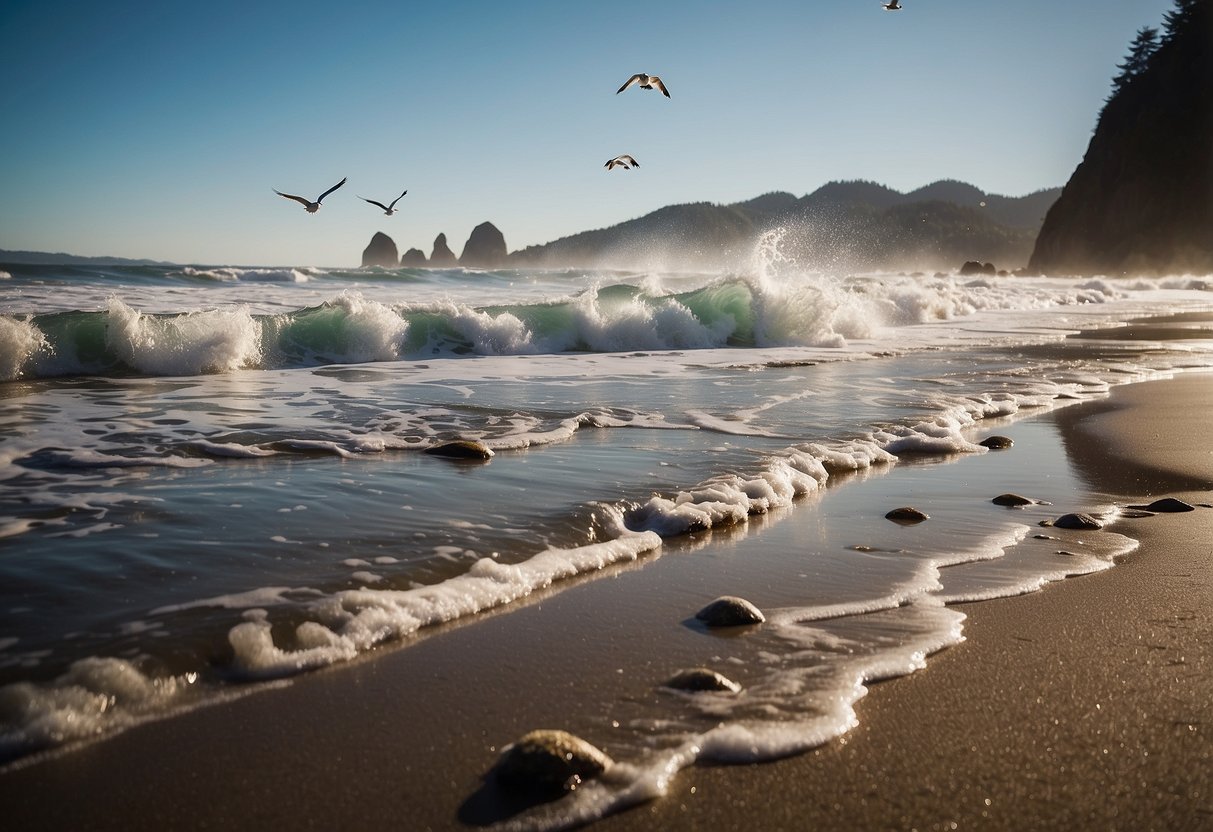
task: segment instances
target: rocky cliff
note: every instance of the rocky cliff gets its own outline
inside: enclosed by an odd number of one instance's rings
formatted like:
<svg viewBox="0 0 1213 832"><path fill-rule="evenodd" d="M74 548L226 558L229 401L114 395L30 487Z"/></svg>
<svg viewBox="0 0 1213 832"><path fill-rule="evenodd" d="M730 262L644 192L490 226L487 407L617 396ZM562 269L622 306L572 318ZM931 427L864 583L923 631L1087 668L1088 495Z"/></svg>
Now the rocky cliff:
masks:
<svg viewBox="0 0 1213 832"><path fill-rule="evenodd" d="M427 260L423 251L416 248L410 248L401 256L400 265L403 267L423 267L427 265Z"/></svg>
<svg viewBox="0 0 1213 832"><path fill-rule="evenodd" d="M1168 16L1161 40L1154 29L1141 29L1117 78L1084 157L1044 221L1028 268L1050 274L1213 273L1213 0L1176 0L1175 8Z"/></svg>
<svg viewBox="0 0 1213 832"><path fill-rule="evenodd" d="M505 264L508 253L504 236L492 223L486 221L474 228L463 250L460 260L460 265L471 268L495 268Z"/></svg>
<svg viewBox="0 0 1213 832"><path fill-rule="evenodd" d="M396 244L390 237L381 232L377 232L372 238L362 255L362 267L371 266L396 267L398 261L398 256Z"/></svg>

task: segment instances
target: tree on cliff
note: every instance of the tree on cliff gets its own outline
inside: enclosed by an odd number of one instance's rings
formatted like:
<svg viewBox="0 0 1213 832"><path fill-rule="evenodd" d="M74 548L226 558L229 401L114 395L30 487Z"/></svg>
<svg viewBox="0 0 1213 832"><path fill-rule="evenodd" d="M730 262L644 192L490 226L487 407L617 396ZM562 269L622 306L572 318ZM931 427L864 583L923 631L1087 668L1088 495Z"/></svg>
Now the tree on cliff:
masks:
<svg viewBox="0 0 1213 832"><path fill-rule="evenodd" d="M1166 15L1161 40L1155 30L1140 29L1114 82L1112 94L1101 112L1087 152L1046 217L1029 264L1031 270L1058 273L1213 273L1213 94L1213 50L1209 47L1213 26L1213 0L1176 0L1174 9Z"/></svg>

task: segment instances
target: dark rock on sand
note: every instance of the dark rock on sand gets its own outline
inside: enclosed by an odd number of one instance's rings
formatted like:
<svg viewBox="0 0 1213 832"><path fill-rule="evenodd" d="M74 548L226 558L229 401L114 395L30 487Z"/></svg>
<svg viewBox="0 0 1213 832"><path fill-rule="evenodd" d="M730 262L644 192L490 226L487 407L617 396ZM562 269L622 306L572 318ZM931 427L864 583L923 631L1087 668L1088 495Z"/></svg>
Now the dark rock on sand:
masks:
<svg viewBox="0 0 1213 832"><path fill-rule="evenodd" d="M1082 513L1069 513L1061 516L1051 522L1054 527L1073 530L1099 530L1103 528L1103 523L1088 514ZM1050 521L1043 521L1047 523Z"/></svg>
<svg viewBox="0 0 1213 832"><path fill-rule="evenodd" d="M915 524L929 519L929 515L913 507L900 507L890 511L885 516L885 518L900 524Z"/></svg>
<svg viewBox="0 0 1213 832"><path fill-rule="evenodd" d="M494 769L498 782L509 788L525 792L549 794L555 796L574 790L584 781L599 776L614 763L609 757L593 745L565 731L541 729L526 734L503 752Z"/></svg>
<svg viewBox="0 0 1213 832"><path fill-rule="evenodd" d="M1147 505L1133 505L1128 508L1144 511L1162 513L1174 513L1194 511L1194 506L1178 499L1168 497L1157 500Z"/></svg>
<svg viewBox="0 0 1213 832"><path fill-rule="evenodd" d="M749 601L735 596L722 596L712 602L697 613L696 618L704 623L709 627L723 627L740 626L765 622L765 617L761 611Z"/></svg>
<svg viewBox="0 0 1213 832"><path fill-rule="evenodd" d="M990 501L996 505L1011 507L1020 507L1028 505L1035 505L1038 501L1024 496L1012 493L1005 493L995 497Z"/></svg>
<svg viewBox="0 0 1213 832"><path fill-rule="evenodd" d="M427 260L423 251L416 248L410 248L401 256L400 265L403 267L423 267L427 264Z"/></svg>
<svg viewBox="0 0 1213 832"><path fill-rule="evenodd" d="M735 693L741 691L742 686L719 673L708 668L701 667L682 670L665 682L664 686L672 689L695 692L712 691Z"/></svg>
<svg viewBox="0 0 1213 832"><path fill-rule="evenodd" d="M362 255L362 266L379 266L391 268L396 266L398 262L397 246L391 238L382 232L376 232Z"/></svg>
<svg viewBox="0 0 1213 832"><path fill-rule="evenodd" d="M1012 439L1008 437L999 435L993 435L980 441L978 444L989 449L994 449L998 450L1010 448L1014 444Z"/></svg>
<svg viewBox="0 0 1213 832"><path fill-rule="evenodd" d="M487 460L494 456L494 452L481 442L473 440L456 440L425 449L425 453L453 458Z"/></svg>
<svg viewBox="0 0 1213 832"><path fill-rule="evenodd" d="M1156 516L1154 512L1132 508L1121 510L1120 517L1130 519L1137 519Z"/></svg>

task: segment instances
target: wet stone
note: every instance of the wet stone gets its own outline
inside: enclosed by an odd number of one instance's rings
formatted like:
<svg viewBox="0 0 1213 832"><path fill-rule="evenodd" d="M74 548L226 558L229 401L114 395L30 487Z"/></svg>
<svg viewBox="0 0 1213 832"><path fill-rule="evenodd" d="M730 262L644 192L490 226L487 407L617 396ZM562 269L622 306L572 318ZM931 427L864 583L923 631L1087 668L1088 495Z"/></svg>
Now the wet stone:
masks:
<svg viewBox="0 0 1213 832"><path fill-rule="evenodd" d="M1194 506L1178 499L1167 497L1155 501L1147 505L1133 505L1128 508L1143 511L1161 513L1173 513L1188 512L1196 510Z"/></svg>
<svg viewBox="0 0 1213 832"><path fill-rule="evenodd" d="M929 519L929 515L913 507L902 507L889 511L885 516L886 519L902 524L915 524Z"/></svg>
<svg viewBox="0 0 1213 832"><path fill-rule="evenodd" d="M1082 513L1070 513L1057 518L1051 524L1058 528L1074 530L1099 530L1103 528L1103 523L1088 514Z"/></svg>
<svg viewBox="0 0 1213 832"><path fill-rule="evenodd" d="M741 690L741 685L731 680L719 673L708 668L701 668L685 669L680 671L664 683L665 687L677 690L696 692L710 691L736 693Z"/></svg>
<svg viewBox="0 0 1213 832"><path fill-rule="evenodd" d="M456 440L428 448L424 452L434 455L452 458L486 460L494 457L494 452L481 442L473 440Z"/></svg>
<svg viewBox="0 0 1213 832"><path fill-rule="evenodd" d="M1000 450L1009 448L1013 446L1013 440L1009 437L998 435L992 435L980 441L978 444L989 449L996 450Z"/></svg>
<svg viewBox="0 0 1213 832"><path fill-rule="evenodd" d="M727 627L747 625L765 622L765 616L757 607L747 600L733 596L721 596L706 606L696 614L696 618L705 623L709 627Z"/></svg>
<svg viewBox="0 0 1213 832"><path fill-rule="evenodd" d="M996 505L1011 507L1017 507L1029 505L1035 505L1038 501L1024 496L1012 493L1005 493L995 497L990 501Z"/></svg>
<svg viewBox="0 0 1213 832"><path fill-rule="evenodd" d="M609 757L593 745L572 734L560 730L540 729L528 733L504 751L495 767L495 774L499 783L514 790L555 796L576 789L583 781L599 776L614 763Z"/></svg>

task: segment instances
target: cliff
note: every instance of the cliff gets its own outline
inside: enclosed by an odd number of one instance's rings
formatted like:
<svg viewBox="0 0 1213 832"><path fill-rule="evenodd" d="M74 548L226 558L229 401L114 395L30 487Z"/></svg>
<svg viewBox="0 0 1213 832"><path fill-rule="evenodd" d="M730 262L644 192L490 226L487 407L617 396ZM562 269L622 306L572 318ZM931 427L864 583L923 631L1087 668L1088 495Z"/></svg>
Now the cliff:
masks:
<svg viewBox="0 0 1213 832"><path fill-rule="evenodd" d="M504 236L492 223L486 221L475 227L466 243L459 261L461 266L473 268L495 268L505 264L508 253Z"/></svg>
<svg viewBox="0 0 1213 832"><path fill-rule="evenodd" d="M1085 155L1045 219L1029 263L1029 269L1050 274L1213 273L1213 10L1213 0L1178 0L1168 16L1161 42L1153 29L1140 30L1100 117Z"/></svg>
<svg viewBox="0 0 1213 832"><path fill-rule="evenodd" d="M401 256L400 265L403 267L423 267L427 265L427 260L423 251L416 248L410 248Z"/></svg>
<svg viewBox="0 0 1213 832"><path fill-rule="evenodd" d="M361 267L371 266L396 267L398 262L398 256L396 244L390 237L381 232L377 232L372 238L362 255Z"/></svg>

